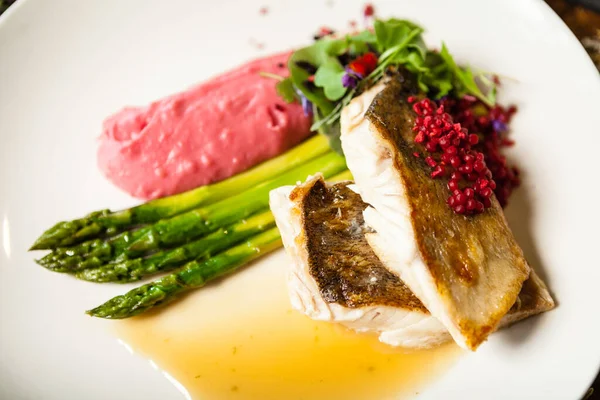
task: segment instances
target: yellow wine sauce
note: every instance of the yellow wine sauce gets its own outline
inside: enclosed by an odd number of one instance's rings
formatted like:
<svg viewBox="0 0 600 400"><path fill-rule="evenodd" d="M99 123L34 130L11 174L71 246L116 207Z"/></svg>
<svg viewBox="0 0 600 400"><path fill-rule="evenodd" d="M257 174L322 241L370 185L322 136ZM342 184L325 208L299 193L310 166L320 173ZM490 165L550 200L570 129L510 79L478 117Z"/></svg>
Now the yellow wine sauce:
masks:
<svg viewBox="0 0 600 400"><path fill-rule="evenodd" d="M426 384L449 368L461 353L457 345L451 344L427 351L410 351L392 348L382 344L374 336L355 333L335 324L313 321L291 308L288 298L285 278L286 256L279 252L215 284L197 291L160 311L116 323L116 334L137 353L151 360L180 383L193 399L212 400L245 399L273 400L366 399L372 400L405 398L423 389Z"/></svg>

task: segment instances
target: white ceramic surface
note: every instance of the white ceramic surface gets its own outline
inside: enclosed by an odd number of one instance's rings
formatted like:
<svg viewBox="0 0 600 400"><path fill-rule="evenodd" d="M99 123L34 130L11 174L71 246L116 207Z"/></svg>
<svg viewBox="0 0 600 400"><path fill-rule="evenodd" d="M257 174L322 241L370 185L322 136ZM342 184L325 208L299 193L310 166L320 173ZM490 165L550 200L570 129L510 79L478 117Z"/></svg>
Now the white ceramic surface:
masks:
<svg viewBox="0 0 600 400"><path fill-rule="evenodd" d="M180 399L181 392L143 359L131 356L107 331L107 322L86 317L82 311L126 290L126 286L88 284L42 270L25 251L39 233L54 222L108 206L115 209L136 203L105 181L95 166L96 139L102 119L125 104L142 104L181 89L253 57L307 43L318 26L327 25L346 30L350 19L361 20L362 0L221 0L217 1L187 0L20 0L0 18L0 399ZM600 289L600 263L597 256L600 223L598 201L598 151L600 147L600 78L573 35L542 1L530 0L386 0L374 2L379 16L409 17L425 25L431 45L443 38L459 59L515 79L503 87L501 100L515 102L521 108L512 128L518 144L512 152L524 172L524 182L508 210L509 221L532 264L542 272L559 304L558 309L495 335L476 353L461 358L456 367L422 393L421 399L578 399L590 384L600 364ZM270 14L261 17L259 8L267 5Z"/></svg>

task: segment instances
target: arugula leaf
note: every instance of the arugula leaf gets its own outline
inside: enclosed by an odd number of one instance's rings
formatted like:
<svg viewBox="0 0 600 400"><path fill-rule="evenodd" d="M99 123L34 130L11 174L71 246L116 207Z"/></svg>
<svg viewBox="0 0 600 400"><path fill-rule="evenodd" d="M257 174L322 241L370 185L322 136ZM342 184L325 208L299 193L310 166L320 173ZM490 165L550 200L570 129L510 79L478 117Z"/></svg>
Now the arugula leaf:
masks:
<svg viewBox="0 0 600 400"><path fill-rule="evenodd" d="M454 88L453 79L454 77L448 66L438 52L428 51L425 58L422 68L414 71L409 68L412 72L417 72L417 82L421 90L427 93L431 93L438 98L447 95Z"/></svg>
<svg viewBox="0 0 600 400"><path fill-rule="evenodd" d="M485 82L490 82L483 74L479 75L474 74L468 66L462 72L461 79L468 90L475 96L479 98L486 104L489 106L494 106L496 99L496 88L493 83L486 88L486 94L481 90L481 86L485 85ZM477 79L480 79L481 85L477 84Z"/></svg>
<svg viewBox="0 0 600 400"><path fill-rule="evenodd" d="M341 141L341 128L339 118L334 124L330 125L324 125L318 129L318 133L327 137L329 146L337 153L343 156L344 155L342 146Z"/></svg>
<svg viewBox="0 0 600 400"><path fill-rule="evenodd" d="M382 52L395 46L404 41L407 36L413 31L416 30L423 31L423 29L417 25L409 21L394 19L393 18L385 21L376 20L374 24L374 28L377 39L378 50L382 53Z"/></svg>
<svg viewBox="0 0 600 400"><path fill-rule="evenodd" d="M348 35L346 36L347 48L349 53L355 56L361 55L369 51L370 51L369 45L373 45L377 43L377 39L374 33L368 30L365 30L354 36Z"/></svg>
<svg viewBox="0 0 600 400"><path fill-rule="evenodd" d="M327 99L322 88L308 88L305 84L310 75L306 70L298 66L297 62L302 61L307 62L315 66L323 64L328 57L327 51L332 45L329 40L320 40L311 46L303 48L294 52L288 62L288 68L290 72L290 78L294 86L301 91L303 95L325 113L330 112L335 106L331 101Z"/></svg>
<svg viewBox="0 0 600 400"><path fill-rule="evenodd" d="M449 94L454 88L451 76L445 73L439 74L432 73L431 70L427 72L418 75L418 83L420 88L425 92L433 92L436 98L440 98Z"/></svg>
<svg viewBox="0 0 600 400"><path fill-rule="evenodd" d="M370 50L368 45L366 42L351 40L348 43L348 51L350 55L355 56L359 56L369 51Z"/></svg>
<svg viewBox="0 0 600 400"><path fill-rule="evenodd" d="M375 44L377 41L377 37L375 33L369 30L365 30L355 35L349 35L347 36L351 41L368 43L369 44Z"/></svg>
<svg viewBox="0 0 600 400"><path fill-rule="evenodd" d="M445 62L458 80L459 92L460 94L460 88L463 91L471 94L478 98L489 106L493 106L495 103L495 87L489 88L487 96L483 93L475 81L475 77L470 69L470 68L463 69L458 66L449 52L444 42L442 44L442 48L440 52L440 56Z"/></svg>
<svg viewBox="0 0 600 400"><path fill-rule="evenodd" d="M428 52L428 50L423 39L421 35L419 35L409 44L407 46L408 49L418 52L422 59L425 60Z"/></svg>
<svg viewBox="0 0 600 400"><path fill-rule="evenodd" d="M346 88L342 85L342 78L345 73L344 67L341 64L337 59L332 57L332 58L326 60L318 69L315 75L314 83L318 87L323 88L325 96L330 100L336 101L343 97L346 92Z"/></svg>
<svg viewBox="0 0 600 400"><path fill-rule="evenodd" d="M399 44L394 45L381 54L379 60L379 64L375 70L370 74L370 78L380 75L388 66L393 64L395 60L408 45L422 33L422 28L416 26L411 30L405 31L406 35L402 37L402 39ZM403 28L399 28L395 31L397 35ZM388 30L386 35L393 31ZM379 42L379 35L378 40Z"/></svg>
<svg viewBox="0 0 600 400"><path fill-rule="evenodd" d="M291 103L297 100L297 97L294 86L290 78L287 78L278 82L276 85L276 90L280 97L282 97L285 102Z"/></svg>
<svg viewBox="0 0 600 400"><path fill-rule="evenodd" d="M390 64L399 64L403 65L410 71L414 73L421 72L425 72L430 69L425 65L425 60L421 56L419 52L410 51L409 49L404 49L404 50L394 55L390 60Z"/></svg>
<svg viewBox="0 0 600 400"><path fill-rule="evenodd" d="M288 66L291 80L295 87L300 90L305 97L314 104L325 114L329 114L336 104L326 95L325 91L322 87L310 88L305 83L310 75L307 71L297 65L298 61L308 62L318 68L323 65L334 62L338 62L336 56L345 52L347 48L347 44L345 39L321 39L311 46L298 50L292 54L288 62ZM335 89L328 89L328 93L338 94Z"/></svg>

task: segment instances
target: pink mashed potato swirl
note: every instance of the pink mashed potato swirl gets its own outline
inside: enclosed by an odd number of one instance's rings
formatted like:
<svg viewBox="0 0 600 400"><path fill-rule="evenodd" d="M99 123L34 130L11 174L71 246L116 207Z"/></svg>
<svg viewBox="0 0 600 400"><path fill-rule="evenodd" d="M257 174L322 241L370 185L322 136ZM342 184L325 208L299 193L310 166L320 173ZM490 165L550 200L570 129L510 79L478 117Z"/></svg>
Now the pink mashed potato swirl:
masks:
<svg viewBox="0 0 600 400"><path fill-rule="evenodd" d="M287 61L291 53L287 52L253 61L183 92L170 96L144 107L127 107L105 120L98 150L98 165L106 177L118 187L137 198L152 199L178 193L225 179L277 155L294 146L310 135L310 118L305 116L300 105L284 103L275 91L275 80L259 76L260 71L287 76Z"/></svg>

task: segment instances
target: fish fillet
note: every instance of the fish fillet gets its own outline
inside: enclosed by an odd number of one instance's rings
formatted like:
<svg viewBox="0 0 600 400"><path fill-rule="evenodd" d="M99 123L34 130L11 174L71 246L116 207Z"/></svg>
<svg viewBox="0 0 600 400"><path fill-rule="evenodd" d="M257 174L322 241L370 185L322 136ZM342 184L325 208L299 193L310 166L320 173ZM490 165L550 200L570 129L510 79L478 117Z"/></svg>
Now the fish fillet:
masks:
<svg viewBox="0 0 600 400"><path fill-rule="evenodd" d="M415 115L406 97L419 94L407 78L399 75L353 99L341 114L342 146L350 169L362 198L371 205L364 213L365 222L378 233L366 237L385 266L400 277L433 315L443 324L461 347L474 350L498 327L501 320L516 301L524 281L529 277L530 269L506 222L501 208L494 197L491 207L481 214L469 216L457 215L447 205L448 190L444 179L430 179L430 168L423 159L413 156L414 152L424 152L414 142L412 128Z"/></svg>
<svg viewBox="0 0 600 400"><path fill-rule="evenodd" d="M272 191L270 195L270 205L283 239L284 246L291 259L288 275L288 289L293 307L313 319L338 323L359 332L372 332L378 335L381 342L394 346L409 348L425 348L435 346L452 339L447 330L423 305L397 275L390 273L377 257L366 241L366 237L375 234L365 226L362 213L367 206L346 182L329 185L318 175L295 187L288 186ZM504 325L546 310L552 307L551 299L543 282L532 273L516 303L500 324Z"/></svg>

